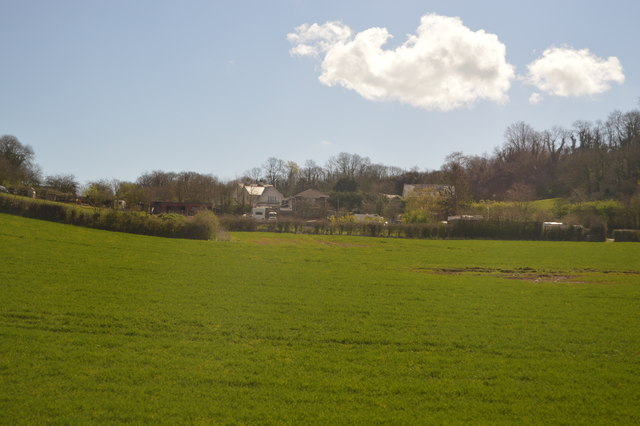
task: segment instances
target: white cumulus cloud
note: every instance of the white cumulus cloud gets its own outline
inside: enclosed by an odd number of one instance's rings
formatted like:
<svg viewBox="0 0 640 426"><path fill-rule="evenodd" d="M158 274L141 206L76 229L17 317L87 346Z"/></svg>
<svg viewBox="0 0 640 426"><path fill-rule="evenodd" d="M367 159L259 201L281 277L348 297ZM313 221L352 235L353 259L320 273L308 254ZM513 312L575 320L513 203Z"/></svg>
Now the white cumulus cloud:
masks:
<svg viewBox="0 0 640 426"><path fill-rule="evenodd" d="M527 81L545 93L563 97L574 97L597 94L607 91L610 87L610 82L623 83L625 79L620 61L615 57L610 57L605 60L594 55L587 49L576 50L568 47L554 47L545 50L541 57L528 65Z"/></svg>
<svg viewBox="0 0 640 426"><path fill-rule="evenodd" d="M385 28L370 28L354 35L350 28L338 22L328 22L324 24L301 25L286 37L294 45L289 52L293 55L322 57L320 81L327 86L339 85L355 91L365 98L371 100L395 100L424 109L445 111L472 104L480 99L503 103L508 99L507 93L515 76L514 67L506 61L506 48L496 35L480 30L474 32L463 24L459 18L431 14L423 16L415 35L409 35L406 41L396 49L383 49L384 44L392 37Z"/></svg>

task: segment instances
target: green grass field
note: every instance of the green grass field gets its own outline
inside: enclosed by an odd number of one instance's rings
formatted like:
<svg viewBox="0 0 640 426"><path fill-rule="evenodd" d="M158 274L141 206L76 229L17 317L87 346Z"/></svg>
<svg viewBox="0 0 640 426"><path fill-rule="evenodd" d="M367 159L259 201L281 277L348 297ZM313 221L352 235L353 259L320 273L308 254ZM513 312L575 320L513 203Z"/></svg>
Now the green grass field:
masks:
<svg viewBox="0 0 640 426"><path fill-rule="evenodd" d="M81 228L0 214L0 422L5 424L82 423L344 423L528 423L637 424L640 420L640 244L542 242L405 240L234 232L229 243L143 237Z"/></svg>

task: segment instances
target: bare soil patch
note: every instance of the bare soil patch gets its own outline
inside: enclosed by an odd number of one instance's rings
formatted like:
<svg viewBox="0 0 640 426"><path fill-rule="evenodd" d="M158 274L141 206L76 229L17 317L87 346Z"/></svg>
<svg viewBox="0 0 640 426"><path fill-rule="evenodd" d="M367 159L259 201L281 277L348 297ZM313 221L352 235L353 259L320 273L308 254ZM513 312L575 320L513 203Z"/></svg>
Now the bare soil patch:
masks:
<svg viewBox="0 0 640 426"><path fill-rule="evenodd" d="M269 238L267 239L261 239L253 240L253 243L260 245L268 246L272 246L288 244L295 244L314 243L323 245L327 246L338 247L369 247L365 244L360 244L340 242L325 240L311 240L276 238Z"/></svg>
<svg viewBox="0 0 640 426"><path fill-rule="evenodd" d="M463 268L438 268L430 269L429 271L436 274L456 275L461 274L483 276L490 275L505 279L520 280L534 282L549 282L562 283L585 284L590 282L578 280L579 275L570 275L565 273L555 272L539 272L531 268L526 267L513 269L490 268L482 267L465 267Z"/></svg>
<svg viewBox="0 0 640 426"><path fill-rule="evenodd" d="M347 243L331 241L316 240L312 240L315 242L324 245L330 246L349 247L368 247L368 245L364 244L359 244Z"/></svg>
<svg viewBox="0 0 640 426"><path fill-rule="evenodd" d="M295 243L298 242L294 240L280 239L262 239L260 240L253 240L254 243L260 245L272 246L273 245L279 245Z"/></svg>

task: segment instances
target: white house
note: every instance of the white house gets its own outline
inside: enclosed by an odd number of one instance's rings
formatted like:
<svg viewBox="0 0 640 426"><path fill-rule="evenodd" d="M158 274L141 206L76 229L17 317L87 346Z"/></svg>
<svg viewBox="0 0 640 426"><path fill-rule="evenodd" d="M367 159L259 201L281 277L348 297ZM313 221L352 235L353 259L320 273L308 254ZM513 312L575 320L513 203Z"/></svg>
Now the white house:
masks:
<svg viewBox="0 0 640 426"><path fill-rule="evenodd" d="M235 201L239 204L249 205L252 207L279 207L284 199L283 194L278 191L273 185L247 184L239 183Z"/></svg>

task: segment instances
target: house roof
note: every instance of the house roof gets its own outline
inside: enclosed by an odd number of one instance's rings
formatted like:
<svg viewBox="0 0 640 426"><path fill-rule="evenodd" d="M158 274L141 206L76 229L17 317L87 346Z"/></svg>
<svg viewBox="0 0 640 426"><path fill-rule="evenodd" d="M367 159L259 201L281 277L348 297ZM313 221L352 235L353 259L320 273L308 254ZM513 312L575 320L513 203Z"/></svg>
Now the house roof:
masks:
<svg viewBox="0 0 640 426"><path fill-rule="evenodd" d="M256 196L261 196L265 189L264 187L260 186L245 186L244 188L248 193L249 195Z"/></svg>
<svg viewBox="0 0 640 426"><path fill-rule="evenodd" d="M295 195L294 198L300 197L301 198L311 198L315 199L320 198L329 198L329 196L318 191L314 189L308 189Z"/></svg>
<svg viewBox="0 0 640 426"><path fill-rule="evenodd" d="M273 187L272 185L268 185L248 184L239 183L239 185L242 189L246 190L249 195L252 196L261 196L264 192L266 190Z"/></svg>

